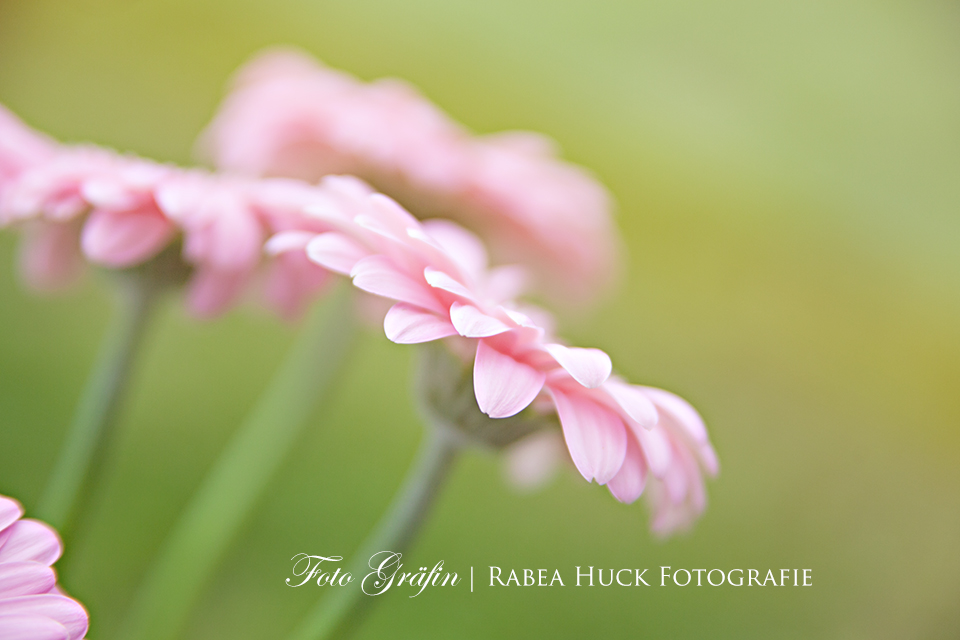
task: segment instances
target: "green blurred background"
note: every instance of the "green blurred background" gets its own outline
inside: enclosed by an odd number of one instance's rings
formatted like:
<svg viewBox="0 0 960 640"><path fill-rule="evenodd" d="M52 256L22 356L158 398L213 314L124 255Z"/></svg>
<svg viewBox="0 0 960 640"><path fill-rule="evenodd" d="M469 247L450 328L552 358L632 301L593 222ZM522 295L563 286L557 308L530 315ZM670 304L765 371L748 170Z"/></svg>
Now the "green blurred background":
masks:
<svg viewBox="0 0 960 640"><path fill-rule="evenodd" d="M401 75L478 133L527 127L556 137L568 158L593 169L615 193L630 259L618 293L588 318L561 318L561 329L574 343L605 348L630 380L669 388L692 400L706 418L723 465L706 514L691 534L659 543L649 535L644 507L623 505L569 471L539 493L521 496L504 484L498 459L474 453L461 462L409 560L465 571L471 565L521 568L630 567L813 568L814 588L527 589L435 590L415 599L385 596L357 637L462 638L514 637L783 638L956 638L960 632L960 5L940 0L687 1L519 0L306 1L0 0L0 100L31 124L67 141L89 140L160 159L188 163L194 137L211 116L233 69L264 45L293 43L363 78ZM174 519L281 359L295 329L248 309L212 323L192 322L172 299L150 331L106 482L83 531L61 566L67 588L89 606L93 637L112 639L140 577ZM390 499L421 436L407 387L411 349L392 344L370 328L338 384L222 563L184 638L281 638L323 592L284 583L297 552L351 555ZM108 319L109 301L103 281L92 277L80 291L58 299L35 298L18 287L13 269L15 240L8 231L0 237L0 488L34 508Z"/></svg>

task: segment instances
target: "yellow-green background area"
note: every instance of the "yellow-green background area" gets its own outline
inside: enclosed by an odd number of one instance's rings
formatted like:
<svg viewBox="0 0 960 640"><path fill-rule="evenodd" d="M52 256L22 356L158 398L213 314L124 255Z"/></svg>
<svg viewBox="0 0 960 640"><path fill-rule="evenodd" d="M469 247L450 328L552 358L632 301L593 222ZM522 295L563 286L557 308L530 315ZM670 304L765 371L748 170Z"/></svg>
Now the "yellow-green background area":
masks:
<svg viewBox="0 0 960 640"><path fill-rule="evenodd" d="M194 137L211 116L233 69L263 46L291 42L364 79L400 75L478 133L527 127L556 137L568 158L591 168L614 192L630 258L619 290L590 317L561 319L562 332L575 344L604 347L627 378L677 391L703 411L723 464L706 514L691 534L661 543L650 537L643 505L625 506L568 470L539 494L519 495L505 484L496 457L471 453L460 464L409 559L410 566L443 560L453 570L504 568L643 567L813 569L813 588L584 588L436 589L414 599L389 593L361 630L361 638L954 638L960 632L960 7L945 1L788 0L784 1L437 0L324 2L296 1L0 0L0 100L31 124L67 141L93 141L163 160L189 163ZM261 313L241 309L216 322L195 323L171 300L148 335L104 488L61 568L67 588L89 605L95 638L112 639L143 571L178 513L283 356L295 330ZM376 328L367 330L328 403L314 413L308 430L231 548L184 633L185 638L281 638L325 590L285 586L294 553L351 555L392 496L422 434L407 390L411 348L390 344ZM0 240L0 488L34 508L108 319L109 301L102 278L59 300L38 298L18 287L13 268L15 240L8 231Z"/></svg>

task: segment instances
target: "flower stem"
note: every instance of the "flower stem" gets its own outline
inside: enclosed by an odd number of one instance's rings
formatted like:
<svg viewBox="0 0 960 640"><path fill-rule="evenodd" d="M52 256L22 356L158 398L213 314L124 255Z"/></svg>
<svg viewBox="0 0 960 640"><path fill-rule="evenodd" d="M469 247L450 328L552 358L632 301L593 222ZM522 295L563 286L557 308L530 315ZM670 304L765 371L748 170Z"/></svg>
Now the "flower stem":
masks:
<svg viewBox="0 0 960 640"><path fill-rule="evenodd" d="M146 273L136 272L118 275L116 309L98 353L95 365L83 391L58 459L37 510L37 516L54 526L63 537L68 537L75 524L74 520L90 496L99 479L105 454L109 447L119 409L129 381L130 371L158 297L159 289Z"/></svg>
<svg viewBox="0 0 960 640"><path fill-rule="evenodd" d="M361 546L348 570L355 582L327 595L287 640L325 640L331 638L345 638L355 629L372 603L372 598L363 595L360 585L364 575L370 571L368 563L371 556L383 550L403 553L414 538L427 516L460 449L454 434L441 426L428 427L418 455L403 485L373 532Z"/></svg>
<svg viewBox="0 0 960 640"><path fill-rule="evenodd" d="M173 528L138 593L120 636L126 640L166 640L177 636L203 588L239 529L259 499L268 483L298 437L310 414L336 378L336 373L352 344L355 329L348 289L341 287L327 303L314 311L269 386L228 444Z"/></svg>

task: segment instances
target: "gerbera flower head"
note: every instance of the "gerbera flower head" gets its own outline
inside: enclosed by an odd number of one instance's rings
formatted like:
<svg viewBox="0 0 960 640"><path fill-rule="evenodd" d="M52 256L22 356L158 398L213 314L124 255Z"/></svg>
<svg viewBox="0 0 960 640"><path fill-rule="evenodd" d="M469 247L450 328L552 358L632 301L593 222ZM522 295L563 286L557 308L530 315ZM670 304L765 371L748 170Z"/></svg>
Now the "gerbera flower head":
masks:
<svg viewBox="0 0 960 640"><path fill-rule="evenodd" d="M384 332L393 342L409 344L445 339L471 362L473 392L478 410L494 419L511 418L530 406L557 414L571 459L585 479L606 485L618 500L632 503L643 493L648 480L658 488L653 490L654 531L665 534L688 526L706 507L703 474L716 475L719 465L701 418L689 404L667 391L629 384L612 373L612 361L603 350L566 346L553 336L543 311L514 302L523 279L517 267L489 268L482 243L473 234L449 222L420 222L387 196L363 193L348 179L329 177L322 182L326 193L340 193L350 201L348 206L312 205L307 211L335 230L317 234L294 231L277 235L267 242L268 253L305 252L310 260L334 272L349 276L357 289L394 301L384 320ZM513 438L498 436L504 445L530 433L519 430Z"/></svg>
<svg viewBox="0 0 960 640"><path fill-rule="evenodd" d="M274 49L259 56L239 71L230 94L201 139L201 150L218 168L255 175L292 176L312 181L329 174L354 174L402 203L420 218L439 217L455 220L480 233L501 262L522 262L532 269L539 287L563 301L580 303L596 294L614 275L618 245L611 217L611 199L602 185L584 170L559 159L552 140L525 131L474 137L409 85L394 78L365 83L350 75L326 67L301 52Z"/></svg>
<svg viewBox="0 0 960 640"><path fill-rule="evenodd" d="M60 289L76 280L88 263L119 271L145 265L177 242L182 244L182 264L191 272L186 293L188 308L199 316L214 316L230 308L250 288L261 288L266 301L286 317L296 317L327 280L327 272L301 257L290 255L274 260L264 260L263 241L270 235L290 228L317 229L315 220L302 213L304 205L315 198L315 187L289 179L249 179L175 167L89 145L59 145L41 136L0 110L0 130L11 135L0 145L0 225L18 224L24 228L20 267L27 283L39 289Z"/></svg>

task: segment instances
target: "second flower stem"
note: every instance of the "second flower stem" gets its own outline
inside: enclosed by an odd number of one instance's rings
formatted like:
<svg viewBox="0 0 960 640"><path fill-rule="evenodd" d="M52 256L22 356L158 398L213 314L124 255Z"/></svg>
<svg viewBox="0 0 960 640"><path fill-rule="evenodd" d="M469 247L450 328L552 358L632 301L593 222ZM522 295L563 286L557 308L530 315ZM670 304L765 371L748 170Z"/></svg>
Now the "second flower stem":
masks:
<svg viewBox="0 0 960 640"><path fill-rule="evenodd" d="M397 553L404 553L425 520L450 470L460 448L453 433L442 427L428 425L419 453L404 483L375 529L361 546L348 570L353 577L353 584L334 590L326 596L287 640L323 640L347 637L361 620L372 599L362 593L360 584L364 575L370 572L369 559L378 552L387 550Z"/></svg>
<svg viewBox="0 0 960 640"><path fill-rule="evenodd" d="M75 518L96 484L130 374L131 368L159 293L157 285L144 273L128 273L118 279L116 309L98 353L94 367L83 391L53 472L37 509L38 516L59 530L62 536L68 537L72 531Z"/></svg>
<svg viewBox="0 0 960 640"><path fill-rule="evenodd" d="M348 289L341 287L323 307L314 310L269 386L226 447L175 524L138 594L120 636L125 640L169 640L177 636L211 575L307 422L310 414L327 393L353 343L355 327Z"/></svg>

